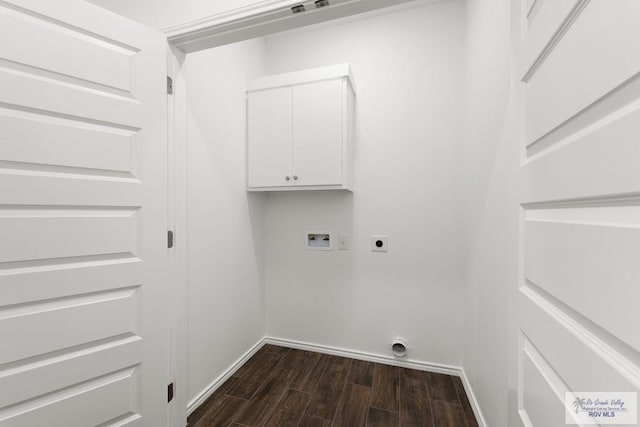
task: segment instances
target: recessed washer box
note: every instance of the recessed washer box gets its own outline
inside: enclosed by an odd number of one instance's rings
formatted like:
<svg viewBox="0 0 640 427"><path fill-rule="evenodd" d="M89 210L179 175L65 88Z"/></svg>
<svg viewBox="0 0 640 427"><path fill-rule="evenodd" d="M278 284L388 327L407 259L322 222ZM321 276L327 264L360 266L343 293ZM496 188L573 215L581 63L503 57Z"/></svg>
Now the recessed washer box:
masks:
<svg viewBox="0 0 640 427"><path fill-rule="evenodd" d="M305 245L308 250L320 250L329 251L333 250L333 241L331 232L305 232Z"/></svg>

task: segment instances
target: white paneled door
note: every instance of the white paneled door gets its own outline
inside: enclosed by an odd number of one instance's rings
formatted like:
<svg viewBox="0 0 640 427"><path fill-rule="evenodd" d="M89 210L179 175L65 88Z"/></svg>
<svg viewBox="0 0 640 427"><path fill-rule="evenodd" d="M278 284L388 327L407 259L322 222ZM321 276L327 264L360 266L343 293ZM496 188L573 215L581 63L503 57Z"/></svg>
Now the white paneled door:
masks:
<svg viewBox="0 0 640 427"><path fill-rule="evenodd" d="M158 33L82 1L4 0L0 2L0 427L166 426L167 422L167 360L166 187L166 40Z"/></svg>
<svg viewBox="0 0 640 427"><path fill-rule="evenodd" d="M529 1L515 0L517 7L525 5L518 18L522 39L518 41L519 63L518 77L522 86L523 162L521 169L521 275L517 300L519 345L518 352L517 408L513 408L523 426L552 427L565 425L565 392L640 392L640 312L638 308L640 297L640 3L636 0L545 0Z"/></svg>

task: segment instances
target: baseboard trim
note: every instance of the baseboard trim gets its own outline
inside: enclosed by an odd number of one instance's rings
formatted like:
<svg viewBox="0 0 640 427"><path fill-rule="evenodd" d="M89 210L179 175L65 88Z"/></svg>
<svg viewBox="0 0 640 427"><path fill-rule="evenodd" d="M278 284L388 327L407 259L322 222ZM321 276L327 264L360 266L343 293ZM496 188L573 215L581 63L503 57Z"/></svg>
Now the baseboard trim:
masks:
<svg viewBox="0 0 640 427"><path fill-rule="evenodd" d="M260 340L240 358L226 371L205 388L202 392L189 402L187 409L187 415L189 415L208 398L262 347L266 344L278 345L297 349L333 355L401 367L456 376L460 377L474 413L480 427L488 427L470 383L463 368L449 365L413 360L400 360L394 357L335 347L274 337L265 337Z"/></svg>
<svg viewBox="0 0 640 427"><path fill-rule="evenodd" d="M430 372L446 374L460 377L470 402L472 408L480 427L487 427L484 417L470 383L463 368L454 366L422 361L412 360L401 360L393 357L358 351L292 340L273 337L265 337L264 344L270 344L284 346L297 349L322 353L395 366L402 367Z"/></svg>
<svg viewBox="0 0 640 427"><path fill-rule="evenodd" d="M487 424L479 405L479 403L463 368L460 368L460 377L461 379L475 416L478 423L480 427L487 427Z"/></svg>
<svg viewBox="0 0 640 427"><path fill-rule="evenodd" d="M187 415L188 416L203 403L225 382L243 365L261 348L265 345L265 338L261 339L255 344L244 354L228 369L221 375L212 382L202 391L187 404Z"/></svg>
<svg viewBox="0 0 640 427"><path fill-rule="evenodd" d="M279 345L297 349L328 354L389 365L450 375L461 376L461 368L448 365L412 360L401 360L393 357L347 349L293 340L271 337L264 338L265 344Z"/></svg>

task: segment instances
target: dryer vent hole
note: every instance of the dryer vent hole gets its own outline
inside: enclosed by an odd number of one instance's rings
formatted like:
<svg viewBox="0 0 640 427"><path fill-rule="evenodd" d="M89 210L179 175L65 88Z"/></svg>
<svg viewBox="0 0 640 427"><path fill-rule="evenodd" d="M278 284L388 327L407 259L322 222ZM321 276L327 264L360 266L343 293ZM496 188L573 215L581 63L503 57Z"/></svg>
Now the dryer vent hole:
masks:
<svg viewBox="0 0 640 427"><path fill-rule="evenodd" d="M406 346L404 343L400 342L394 342L392 345L392 350L393 354L397 357L405 357L406 355Z"/></svg>

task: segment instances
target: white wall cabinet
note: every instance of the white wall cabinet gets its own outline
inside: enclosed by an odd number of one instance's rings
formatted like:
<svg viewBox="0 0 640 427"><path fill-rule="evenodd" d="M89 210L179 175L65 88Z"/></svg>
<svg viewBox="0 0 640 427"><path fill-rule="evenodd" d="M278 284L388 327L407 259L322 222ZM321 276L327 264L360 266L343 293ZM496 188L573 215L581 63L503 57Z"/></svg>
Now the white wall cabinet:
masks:
<svg viewBox="0 0 640 427"><path fill-rule="evenodd" d="M247 93L247 185L249 191L272 191L352 189L352 155L355 91L348 64L332 66L261 78L249 83Z"/></svg>

